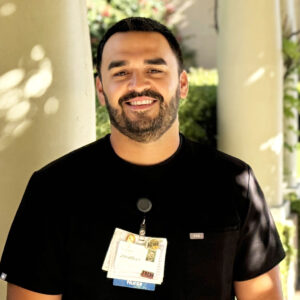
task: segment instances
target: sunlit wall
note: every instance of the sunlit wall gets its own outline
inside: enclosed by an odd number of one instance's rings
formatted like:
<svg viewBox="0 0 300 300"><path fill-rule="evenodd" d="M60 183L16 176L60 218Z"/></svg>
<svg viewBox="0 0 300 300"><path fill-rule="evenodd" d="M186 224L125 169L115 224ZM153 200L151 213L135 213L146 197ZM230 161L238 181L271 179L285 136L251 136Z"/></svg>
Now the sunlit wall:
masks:
<svg viewBox="0 0 300 300"><path fill-rule="evenodd" d="M29 0L9 0L0 2L0 138L0 254L3 248L12 219L18 206L26 185L33 171L41 167L52 160L95 139L95 101L93 77L88 27L86 17L85 0L77 1L69 0L63 1L45 0L41 1ZM5 284L1 281L0 299L5 299Z"/></svg>

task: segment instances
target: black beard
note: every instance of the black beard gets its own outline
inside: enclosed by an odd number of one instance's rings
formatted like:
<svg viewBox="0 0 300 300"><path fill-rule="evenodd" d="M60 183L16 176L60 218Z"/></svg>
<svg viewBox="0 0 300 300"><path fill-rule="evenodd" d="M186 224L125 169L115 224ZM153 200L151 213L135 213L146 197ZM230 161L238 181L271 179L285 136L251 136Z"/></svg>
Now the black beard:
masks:
<svg viewBox="0 0 300 300"><path fill-rule="evenodd" d="M118 102L121 108L121 112L110 105L108 98L104 92L103 92L111 124L123 134L135 141L142 143L149 143L157 140L172 126L177 117L180 97L180 90L178 85L178 87L175 94L170 101L169 104L165 103L163 96L154 91L148 90L138 93L135 92L127 94L120 98ZM138 112L139 118L133 121L127 117L122 107L122 103L138 96L149 96L159 101L159 112L157 116L153 118L147 116L147 112Z"/></svg>

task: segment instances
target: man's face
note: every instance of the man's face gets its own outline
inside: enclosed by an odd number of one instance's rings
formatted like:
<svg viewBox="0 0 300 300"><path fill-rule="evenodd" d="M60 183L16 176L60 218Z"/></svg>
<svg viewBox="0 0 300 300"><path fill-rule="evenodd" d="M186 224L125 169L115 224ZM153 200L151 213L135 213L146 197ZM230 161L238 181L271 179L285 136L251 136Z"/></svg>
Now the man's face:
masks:
<svg viewBox="0 0 300 300"><path fill-rule="evenodd" d="M110 37L103 50L101 69L102 81L97 78L97 91L101 104L106 105L110 116L111 124L123 134L136 141L146 143L154 141L160 138L172 125L177 118L178 107L180 97L185 97L187 92L187 80L185 71L178 75L178 65L177 60L167 41L163 35L155 32L127 32L125 33L117 33Z"/></svg>

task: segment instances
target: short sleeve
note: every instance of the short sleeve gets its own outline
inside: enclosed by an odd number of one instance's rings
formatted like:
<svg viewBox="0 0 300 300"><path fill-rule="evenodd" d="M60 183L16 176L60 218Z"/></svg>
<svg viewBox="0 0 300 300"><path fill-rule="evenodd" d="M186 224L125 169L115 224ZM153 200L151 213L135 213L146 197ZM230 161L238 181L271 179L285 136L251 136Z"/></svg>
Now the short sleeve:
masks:
<svg viewBox="0 0 300 300"><path fill-rule="evenodd" d="M234 280L241 281L250 279L260 275L268 271L274 267L286 256L282 246L275 224L270 212L262 191L253 173L252 169L248 167L247 193L248 209L244 223L241 229L236 258L234 266Z"/></svg>
<svg viewBox="0 0 300 300"><path fill-rule="evenodd" d="M51 203L49 183L46 185L36 172L34 173L29 182L11 227L5 246L0 265L0 272L2 278L9 282L33 291L46 294L62 294L62 275L63 269L62 264L63 258L62 245L63 241L62 237L62 233L59 228L59 218L57 217L56 210Z"/></svg>

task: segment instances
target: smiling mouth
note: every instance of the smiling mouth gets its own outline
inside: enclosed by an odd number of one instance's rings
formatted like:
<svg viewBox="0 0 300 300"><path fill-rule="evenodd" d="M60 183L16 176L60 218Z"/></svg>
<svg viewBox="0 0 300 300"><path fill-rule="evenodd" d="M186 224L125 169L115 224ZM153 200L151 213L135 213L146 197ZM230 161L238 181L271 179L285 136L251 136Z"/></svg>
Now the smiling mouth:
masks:
<svg viewBox="0 0 300 300"><path fill-rule="evenodd" d="M155 99L156 98L141 96L143 97L134 97L127 101L125 101L126 105L132 109L137 110L142 109L146 109L151 107L159 100Z"/></svg>
<svg viewBox="0 0 300 300"><path fill-rule="evenodd" d="M139 100L127 101L126 104L131 106L135 106L150 105L157 101L158 100L154 100L155 99L151 100Z"/></svg>

